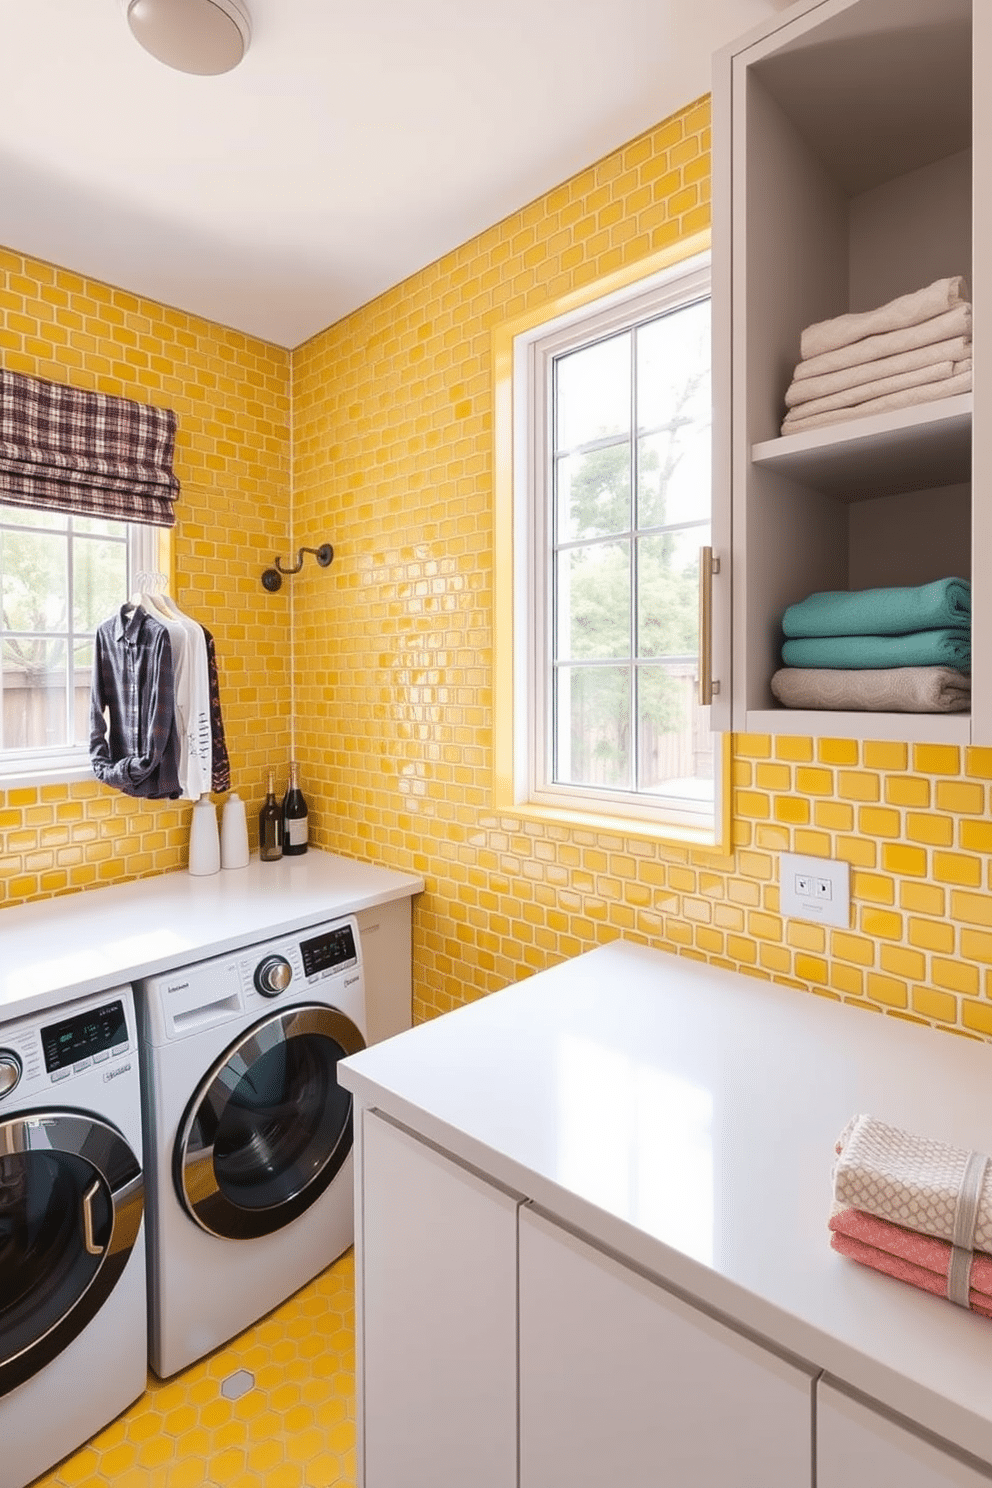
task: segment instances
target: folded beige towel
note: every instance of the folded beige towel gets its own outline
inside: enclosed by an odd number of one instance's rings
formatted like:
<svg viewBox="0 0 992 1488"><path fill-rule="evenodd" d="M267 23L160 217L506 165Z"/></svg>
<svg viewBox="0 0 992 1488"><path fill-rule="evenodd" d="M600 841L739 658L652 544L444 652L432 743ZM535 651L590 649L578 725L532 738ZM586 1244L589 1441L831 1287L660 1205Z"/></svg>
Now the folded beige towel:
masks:
<svg viewBox="0 0 992 1488"><path fill-rule="evenodd" d="M939 280L917 291L899 297L871 311L850 313L812 325L801 333L800 354L802 361L867 337L893 331L931 319L967 302L969 297L964 277L955 276Z"/></svg>
<svg viewBox="0 0 992 1488"><path fill-rule="evenodd" d="M804 403L788 412L783 423L783 432L796 420L843 408L853 408L862 403L919 386L938 383L971 371L971 359L958 363L945 361L893 376L882 378Z"/></svg>
<svg viewBox="0 0 992 1488"><path fill-rule="evenodd" d="M933 366L942 362L960 362L971 359L972 345L970 337L960 336L819 376L793 381L786 394L786 406L792 407L885 378Z"/></svg>
<svg viewBox="0 0 992 1488"><path fill-rule="evenodd" d="M969 676L951 668L936 666L867 670L785 667L775 672L771 680L771 691L780 703L790 708L891 712L946 713L967 711L970 707L971 685Z"/></svg>
<svg viewBox="0 0 992 1488"><path fill-rule="evenodd" d="M862 1113L850 1121L836 1142L837 1157L833 1174L833 1213L853 1208L900 1226L953 1243L961 1188L969 1162L969 1152L936 1139L914 1134ZM976 1251L992 1252L992 1162L985 1170L978 1194L972 1245Z"/></svg>
<svg viewBox="0 0 992 1488"><path fill-rule="evenodd" d="M796 434L808 430L875 414L931 402L970 392L972 388L972 373L970 367L967 371L944 380L909 388L870 399L853 407L849 406L803 417L789 418L782 426L782 434ZM805 405L794 412L805 414L810 405Z"/></svg>
<svg viewBox="0 0 992 1488"><path fill-rule="evenodd" d="M972 328L972 305L964 302L951 310L915 325L884 334L871 336L799 362L795 370L795 380L802 380L881 359L960 336L970 340Z"/></svg>

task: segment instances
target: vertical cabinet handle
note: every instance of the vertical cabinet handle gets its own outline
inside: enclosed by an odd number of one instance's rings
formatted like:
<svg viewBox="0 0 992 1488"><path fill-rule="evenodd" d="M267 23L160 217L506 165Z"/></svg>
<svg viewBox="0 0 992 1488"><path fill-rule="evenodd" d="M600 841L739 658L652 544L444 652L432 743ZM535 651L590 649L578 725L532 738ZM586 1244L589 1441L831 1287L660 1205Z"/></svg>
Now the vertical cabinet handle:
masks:
<svg viewBox="0 0 992 1488"><path fill-rule="evenodd" d="M719 690L719 681L714 681L712 674L712 579L720 570L720 558L714 558L711 546L700 547L699 582L699 704L708 707Z"/></svg>
<svg viewBox="0 0 992 1488"><path fill-rule="evenodd" d="M99 1181L97 1178L84 1193L82 1199L82 1213L83 1233L85 1248L88 1254L94 1256L99 1256L103 1254L103 1248L95 1241L95 1229L93 1219L92 1204L99 1191Z"/></svg>

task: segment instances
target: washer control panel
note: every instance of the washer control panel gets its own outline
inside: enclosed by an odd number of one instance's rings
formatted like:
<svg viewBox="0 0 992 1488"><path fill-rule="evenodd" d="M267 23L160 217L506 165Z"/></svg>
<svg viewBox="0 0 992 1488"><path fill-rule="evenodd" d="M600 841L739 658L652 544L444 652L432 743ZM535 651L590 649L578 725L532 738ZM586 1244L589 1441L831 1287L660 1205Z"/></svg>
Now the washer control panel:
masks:
<svg viewBox="0 0 992 1488"><path fill-rule="evenodd" d="M113 1056L127 1051L128 1033L122 1000L118 999L62 1019L55 1023L42 1026L41 1035L46 1070L53 1078L65 1071L81 1072L94 1064L106 1062Z"/></svg>
<svg viewBox="0 0 992 1488"><path fill-rule="evenodd" d="M17 1104L22 1096L89 1073L104 1073L112 1066L117 1073L116 1060L132 1051L133 1040L124 1001L119 994L107 993L103 999L93 998L87 1003L55 1012L50 1022L35 1018L0 1027L0 1111Z"/></svg>
<svg viewBox="0 0 992 1488"><path fill-rule="evenodd" d="M245 995L258 994L267 999L275 999L291 989L295 993L304 985L312 987L327 979L359 966L360 950L357 924L350 918L314 927L288 939L248 948L238 956L238 967Z"/></svg>
<svg viewBox="0 0 992 1488"><path fill-rule="evenodd" d="M358 955L354 927L351 922L345 922L321 930L314 936L299 942L305 976L310 980L337 972L357 964Z"/></svg>

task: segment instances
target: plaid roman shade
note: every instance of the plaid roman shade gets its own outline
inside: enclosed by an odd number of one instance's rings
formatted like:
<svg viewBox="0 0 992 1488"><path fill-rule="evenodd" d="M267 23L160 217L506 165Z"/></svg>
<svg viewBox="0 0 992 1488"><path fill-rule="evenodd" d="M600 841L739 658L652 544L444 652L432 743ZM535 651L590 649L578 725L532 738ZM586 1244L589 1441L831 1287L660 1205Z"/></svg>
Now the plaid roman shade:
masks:
<svg viewBox="0 0 992 1488"><path fill-rule="evenodd" d="M175 525L174 503L180 488L172 467L176 421L174 411L34 378L0 369L0 503L162 526Z"/></svg>

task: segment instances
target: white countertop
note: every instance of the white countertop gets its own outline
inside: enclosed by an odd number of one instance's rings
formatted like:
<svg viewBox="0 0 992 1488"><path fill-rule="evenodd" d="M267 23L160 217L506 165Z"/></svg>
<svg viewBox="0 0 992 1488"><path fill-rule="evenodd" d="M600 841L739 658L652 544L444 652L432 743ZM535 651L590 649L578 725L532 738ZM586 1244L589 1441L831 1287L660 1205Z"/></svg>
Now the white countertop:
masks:
<svg viewBox="0 0 992 1488"><path fill-rule="evenodd" d="M329 919L420 892L425 885L420 877L312 849L301 856L263 864L254 856L247 868L198 877L183 870L0 910L0 1020L51 1007L72 997L102 990Z"/></svg>
<svg viewBox="0 0 992 1488"><path fill-rule="evenodd" d="M992 1153L992 1047L630 944L616 942L377 1045L341 1063L341 1081L371 1105L737 1324L992 1463L992 1322L844 1259L828 1246L834 1143L852 1114L868 1113L906 1129Z"/></svg>

